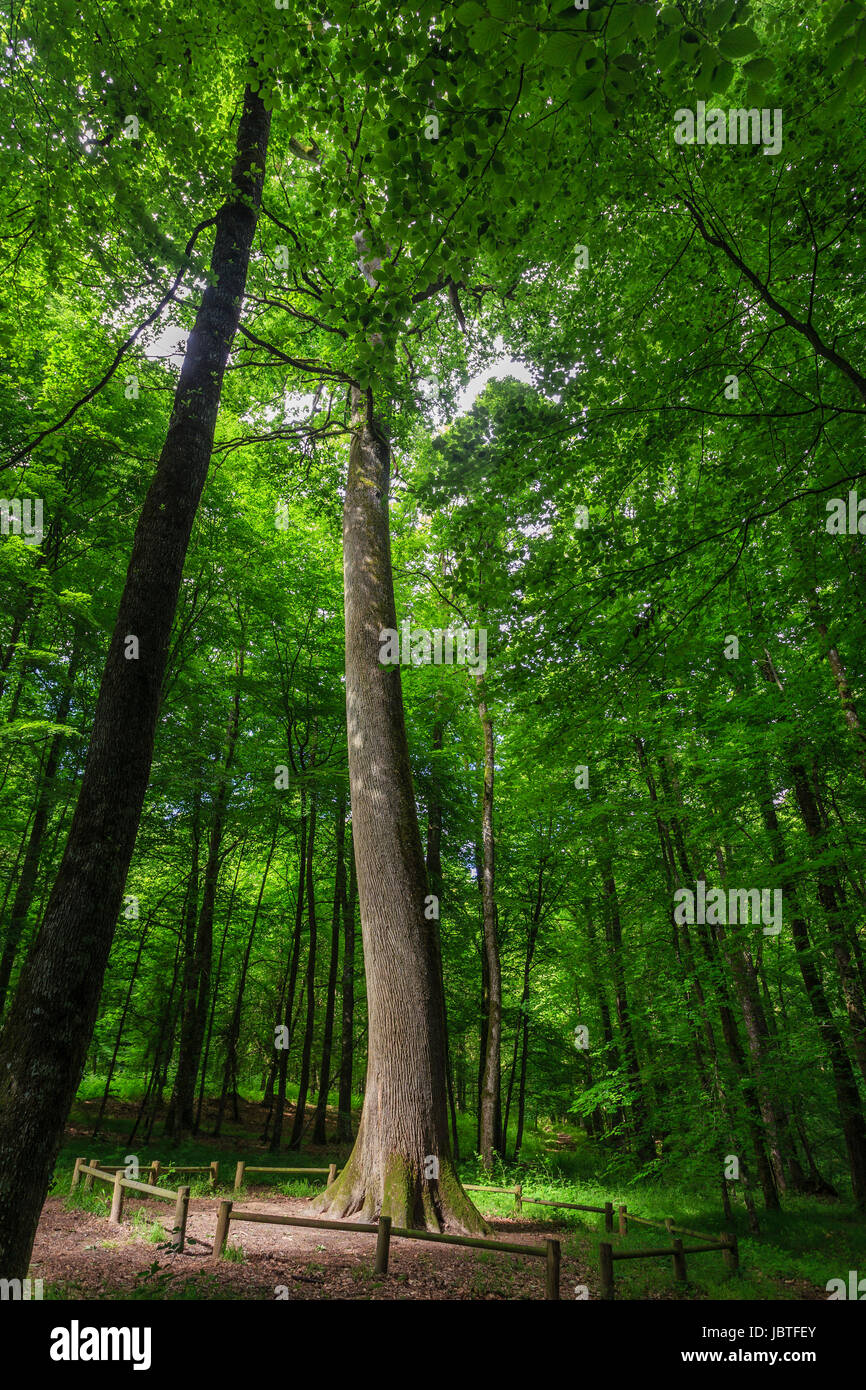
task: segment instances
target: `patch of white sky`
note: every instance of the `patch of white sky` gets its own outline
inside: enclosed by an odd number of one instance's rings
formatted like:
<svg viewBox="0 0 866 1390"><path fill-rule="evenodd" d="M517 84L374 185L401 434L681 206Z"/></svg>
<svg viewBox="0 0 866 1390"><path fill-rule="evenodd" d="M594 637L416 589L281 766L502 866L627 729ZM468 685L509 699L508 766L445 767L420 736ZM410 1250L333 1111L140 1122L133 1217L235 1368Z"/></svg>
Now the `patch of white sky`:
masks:
<svg viewBox="0 0 866 1390"><path fill-rule="evenodd" d="M493 345L497 356L494 362L470 378L456 398L456 416L468 413L490 380L510 377L525 383L531 383L531 373L525 364L507 356L504 342L500 336ZM143 354L153 360L163 360L179 369L184 353L188 333L175 326L167 326L151 337ZM284 419L295 421L308 417L315 401L315 392L289 394L283 403L282 412L276 405L265 411L266 417L272 421L282 413ZM433 412L438 418L436 422L440 427L448 422L441 412ZM424 395L430 399L429 391Z"/></svg>

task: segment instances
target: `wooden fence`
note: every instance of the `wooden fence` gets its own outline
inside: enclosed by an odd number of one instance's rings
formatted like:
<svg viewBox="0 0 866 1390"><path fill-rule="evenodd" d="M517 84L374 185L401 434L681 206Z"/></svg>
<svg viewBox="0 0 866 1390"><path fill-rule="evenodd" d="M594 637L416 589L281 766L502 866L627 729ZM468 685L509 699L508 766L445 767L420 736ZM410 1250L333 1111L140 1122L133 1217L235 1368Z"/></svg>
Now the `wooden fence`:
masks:
<svg viewBox="0 0 866 1390"><path fill-rule="evenodd" d="M180 1253L184 1248L189 1202L190 1186L183 1186L176 1191L159 1187L151 1183L144 1183L123 1177L123 1168L110 1172L82 1159L76 1159L71 1186L71 1190L76 1189L83 1173L85 1177L85 1191L91 1191L94 1179L112 1184L113 1190L109 1221L119 1225L122 1221L122 1211L125 1191L135 1191L175 1203L174 1224L171 1234L175 1236L174 1247Z"/></svg>
<svg viewBox="0 0 866 1390"><path fill-rule="evenodd" d="M381 1275L387 1274L391 1237L419 1240L542 1258L546 1261L546 1300L559 1300L560 1265L561 1253L559 1239L547 1238L541 1246L437 1233L393 1227L390 1217L380 1216L376 1223L308 1218L237 1210L231 1201L222 1200L219 1208L213 1248L212 1260L217 1261L223 1256L232 1220L329 1230L366 1232L377 1236L374 1272Z"/></svg>
<svg viewBox="0 0 866 1390"><path fill-rule="evenodd" d="M337 1165L333 1163L326 1168L269 1167L253 1166L248 1165L243 1162L238 1162L236 1168L234 1187L236 1193L244 1183L245 1175L251 1173L276 1173L290 1175L316 1175L327 1174L326 1186L330 1186L337 1176Z"/></svg>
<svg viewBox="0 0 866 1390"><path fill-rule="evenodd" d="M180 1165L171 1163L163 1164L158 1160L154 1160L149 1164L142 1165L148 1172L147 1183L155 1184L161 1172L174 1174L209 1173L211 1186L216 1186L219 1180L219 1161L214 1161L204 1166ZM106 1164L99 1161L82 1159L81 1163L89 1163L107 1173L125 1172L130 1164Z"/></svg>
<svg viewBox="0 0 866 1390"><path fill-rule="evenodd" d="M523 1204L530 1204L564 1208L600 1214L605 1217L605 1232L613 1232L614 1207L612 1201L600 1206L563 1202L553 1202L546 1200L529 1198L524 1195L522 1185L518 1184L513 1187L479 1186L463 1184L466 1192L490 1192L514 1195L514 1214L522 1214Z"/></svg>
<svg viewBox="0 0 866 1390"><path fill-rule="evenodd" d="M630 1251L614 1250L612 1244L604 1242L599 1246L602 1290L602 1298L614 1299L614 1260L668 1257L672 1258L675 1279L680 1283L687 1280L685 1255L716 1251L721 1252L729 1272L734 1274L739 1266L738 1242L735 1233L723 1232L717 1237L679 1225L669 1218L661 1222L637 1216L629 1212L626 1203L618 1206L618 1230L620 1237L627 1234L629 1221L666 1231L672 1238L672 1247ZM506 1193L514 1196L516 1213L521 1212L524 1204L530 1204L592 1212L604 1215L606 1233L613 1232L613 1202L606 1202L603 1207L528 1198L523 1195L522 1184L511 1187L479 1186L465 1185L465 1191L472 1192ZM676 1234L689 1236L706 1243L685 1248Z"/></svg>

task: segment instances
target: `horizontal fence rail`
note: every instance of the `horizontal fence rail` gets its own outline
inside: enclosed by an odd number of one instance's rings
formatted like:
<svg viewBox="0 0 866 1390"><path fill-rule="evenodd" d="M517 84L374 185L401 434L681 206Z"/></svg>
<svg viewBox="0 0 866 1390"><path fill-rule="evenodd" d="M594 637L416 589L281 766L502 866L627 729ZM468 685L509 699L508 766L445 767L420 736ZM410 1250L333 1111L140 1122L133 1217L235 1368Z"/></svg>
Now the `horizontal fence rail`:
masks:
<svg viewBox="0 0 866 1390"><path fill-rule="evenodd" d="M737 1236L732 1233L722 1233L718 1236L680 1226L670 1218L661 1221L640 1217L629 1212L626 1204L620 1204L617 1211L619 1235L627 1236L628 1221L666 1231L674 1243L669 1247L631 1251L615 1250L611 1244L604 1242L599 1247L603 1299L614 1298L614 1277L613 1264L615 1260L651 1258L667 1256L673 1258L674 1274L678 1282L686 1282L685 1255L717 1251L721 1252L729 1272L734 1274L739 1266ZM521 1211L524 1204L529 1204L604 1214L606 1233L613 1232L613 1202L607 1202L603 1207L526 1197L519 1184L512 1188L487 1186L466 1186L465 1191L514 1194L516 1211ZM699 1245L684 1247L680 1238L683 1234L705 1243Z"/></svg>
<svg viewBox="0 0 866 1390"><path fill-rule="evenodd" d="M121 1225L124 1196L125 1191L136 1191L148 1196L175 1202L174 1224L171 1233L175 1238L173 1245L178 1254L184 1251L188 1214L190 1187L184 1186L175 1191L124 1177L122 1168L111 1172L95 1164L89 1164L77 1158L74 1171L71 1191L76 1188L83 1173L85 1178L84 1191L90 1191L94 1180L110 1183L113 1188L109 1222Z"/></svg>
<svg viewBox="0 0 866 1390"><path fill-rule="evenodd" d="M337 1176L338 1170L337 1165L333 1163L326 1167L312 1167L308 1168L288 1167L280 1167L249 1165L243 1162L237 1162L234 1186L235 1193L241 1188L247 1174L252 1173L260 1174L309 1175L318 1175L327 1174L326 1186L330 1186Z"/></svg>
<svg viewBox="0 0 866 1390"><path fill-rule="evenodd" d="M392 1237L497 1251L510 1254L542 1258L546 1260L546 1299L559 1300L560 1241L546 1237L543 1245L532 1245L392 1227L391 1217L381 1216L376 1223L341 1221L237 1210L231 1201L225 1200L220 1202L211 1261L217 1262L224 1254L231 1221L244 1221L327 1230L356 1231L377 1235L374 1273L387 1275L390 1243Z"/></svg>
<svg viewBox="0 0 866 1390"><path fill-rule="evenodd" d="M739 1263L738 1247L736 1235L732 1233L722 1233L719 1238L707 1238L706 1243L686 1247L680 1238L673 1239L672 1247L652 1248L640 1250L615 1250L610 1243L602 1242L599 1248L602 1298L609 1300L615 1298L614 1281L614 1261L664 1257L672 1257L674 1277L677 1282L683 1283L687 1282L686 1255L710 1252L721 1253L730 1274L736 1273Z"/></svg>

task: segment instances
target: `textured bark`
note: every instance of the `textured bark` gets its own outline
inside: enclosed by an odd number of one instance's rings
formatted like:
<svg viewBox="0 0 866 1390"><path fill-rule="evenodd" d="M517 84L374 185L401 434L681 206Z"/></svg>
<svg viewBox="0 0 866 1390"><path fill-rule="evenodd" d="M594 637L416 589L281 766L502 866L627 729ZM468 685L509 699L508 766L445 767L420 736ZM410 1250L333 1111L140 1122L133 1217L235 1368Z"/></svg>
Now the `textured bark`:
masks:
<svg viewBox="0 0 866 1390"><path fill-rule="evenodd" d="M397 628L391 567L388 516L390 450L367 393L366 401L357 396L344 507L344 561L347 723L353 828L368 1000L369 1040L364 1104L356 1144L339 1178L317 1201L317 1208L337 1215L390 1216L396 1225L481 1231L486 1225L461 1187L451 1155L446 1104L444 1006L431 921L425 916L426 874L411 777L399 671L379 664L380 632Z"/></svg>
<svg viewBox="0 0 866 1390"><path fill-rule="evenodd" d="M156 721L174 614L191 530L209 466L225 365L239 320L263 180L270 118L260 98L246 89L229 198L218 214L210 276L188 342L165 443L137 527L126 581L100 687L81 788L63 859L37 940L20 979L0 1045L0 1269L5 1277L25 1277L36 1227L69 1110L82 1073L150 773ZM126 636L139 639L139 659L126 659Z"/></svg>

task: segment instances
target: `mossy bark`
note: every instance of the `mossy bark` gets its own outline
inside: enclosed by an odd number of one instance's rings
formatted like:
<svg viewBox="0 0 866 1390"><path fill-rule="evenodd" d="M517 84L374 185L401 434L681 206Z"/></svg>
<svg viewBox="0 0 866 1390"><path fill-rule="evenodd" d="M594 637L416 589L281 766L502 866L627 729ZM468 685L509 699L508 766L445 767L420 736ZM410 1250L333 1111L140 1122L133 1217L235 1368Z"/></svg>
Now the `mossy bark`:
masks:
<svg viewBox="0 0 866 1390"><path fill-rule="evenodd" d="M378 660L384 629L397 629L391 567L388 519L389 445L380 424L374 419L372 397L357 397L344 511L344 556L347 718L353 833L368 1002L369 1033L368 1064L364 1106L355 1146L342 1174L317 1201L317 1209L339 1216L361 1215L364 1220L390 1214L394 1224L437 1230L480 1231L485 1223L461 1187L453 1163L448 1126L443 984L435 921L426 915L426 873L411 777L399 669L389 669Z"/></svg>

